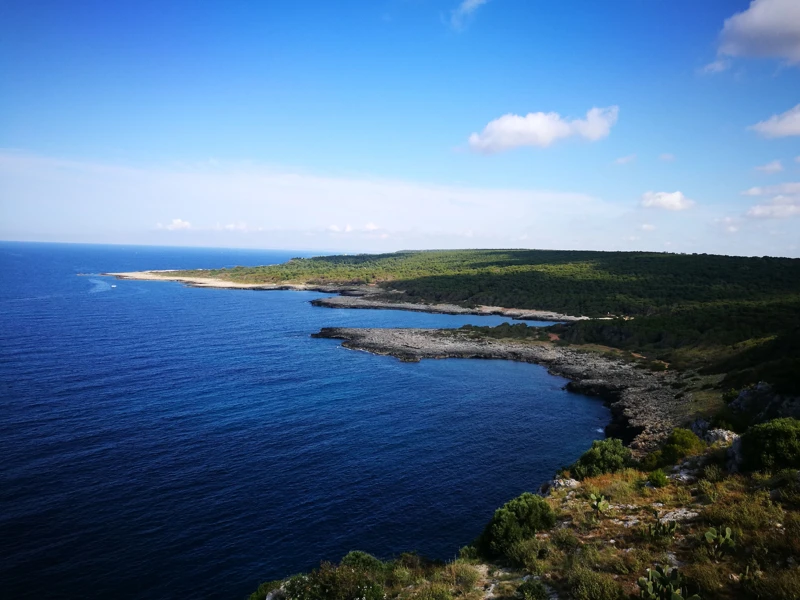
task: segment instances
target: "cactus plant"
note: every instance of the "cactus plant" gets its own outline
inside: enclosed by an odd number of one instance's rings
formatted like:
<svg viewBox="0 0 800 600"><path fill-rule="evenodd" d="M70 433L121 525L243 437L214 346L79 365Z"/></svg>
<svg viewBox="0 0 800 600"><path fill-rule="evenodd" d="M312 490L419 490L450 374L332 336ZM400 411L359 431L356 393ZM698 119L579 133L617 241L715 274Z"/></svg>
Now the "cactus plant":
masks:
<svg viewBox="0 0 800 600"><path fill-rule="evenodd" d="M734 548L735 544L730 527L726 527L724 531L711 527L704 535L705 540L708 546L709 552L713 558L718 559L722 557L726 552Z"/></svg>
<svg viewBox="0 0 800 600"><path fill-rule="evenodd" d="M688 597L688 593L682 585L683 581L676 567L668 571L659 565L654 569L647 569L647 577L640 577L637 583L640 589L639 597L648 600L702 600L697 594Z"/></svg>
<svg viewBox="0 0 800 600"><path fill-rule="evenodd" d="M591 505L594 511L598 513L605 513L609 507L609 504L603 495L596 496L593 492L590 496L591 501Z"/></svg>
<svg viewBox="0 0 800 600"><path fill-rule="evenodd" d="M642 531L644 536L652 539L671 538L675 536L678 526L676 521L663 521L657 520L654 522L643 526Z"/></svg>

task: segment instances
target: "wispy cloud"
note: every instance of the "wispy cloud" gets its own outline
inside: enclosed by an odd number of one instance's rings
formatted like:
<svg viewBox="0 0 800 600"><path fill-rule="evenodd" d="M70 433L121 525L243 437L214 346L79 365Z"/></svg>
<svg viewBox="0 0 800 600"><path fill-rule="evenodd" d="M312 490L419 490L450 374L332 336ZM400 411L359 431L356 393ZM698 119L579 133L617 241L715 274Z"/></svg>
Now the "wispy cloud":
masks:
<svg viewBox="0 0 800 600"><path fill-rule="evenodd" d="M639 226L639 230L650 232L655 230L656 228L657 227L653 225L648 223L644 223Z"/></svg>
<svg viewBox="0 0 800 600"><path fill-rule="evenodd" d="M742 195L763 198L759 203L751 207L746 213L746 217L761 219L781 219L800 215L800 182L788 182L777 185L751 188L742 192Z"/></svg>
<svg viewBox="0 0 800 600"><path fill-rule="evenodd" d="M785 183L770 186L758 187L753 187L743 191L741 194L747 196L758 196L783 195L800 194L800 182L787 182Z"/></svg>
<svg viewBox="0 0 800 600"><path fill-rule="evenodd" d="M660 160L666 162L671 162L675 161L675 155L670 153L662 153L659 157Z"/></svg>
<svg viewBox="0 0 800 600"><path fill-rule="evenodd" d="M600 238L616 240L615 225L627 208L585 193L528 189L468 187L370 177L322 176L301 171L251 163L204 162L153 167L120 166L0 151L0 238L50 239L139 243L173 243L178 233L182 244L275 247L352 251L387 250L403 248L517 246L521 235L528 234L530 245L538 247L601 247ZM542 230L538 223L553 225ZM161 220L160 230L152 226Z"/></svg>
<svg viewBox="0 0 800 600"><path fill-rule="evenodd" d="M587 113L585 119L566 119L554 112L547 113L541 112L529 113L525 116L510 114L505 115L488 123L481 133L472 133L469 138L469 145L472 150L483 153L494 153L525 146L546 147L559 140L571 137L579 137L591 141L596 141L608 136L612 127L617 121L619 109L616 105L605 108L592 108Z"/></svg>
<svg viewBox="0 0 800 600"><path fill-rule="evenodd" d="M733 217L724 217L722 218L718 218L714 220L713 224L717 226L722 228L725 233L730 234L734 234L739 232L741 227L741 218Z"/></svg>
<svg viewBox="0 0 800 600"><path fill-rule="evenodd" d="M730 68L731 64L729 60L722 59L718 59L705 65L698 70L702 74L714 74L726 71Z"/></svg>
<svg viewBox="0 0 800 600"><path fill-rule="evenodd" d="M695 201L685 197L683 193L679 191L673 192L656 192L648 191L643 194L640 200L640 205L645 208L651 208L668 210L673 211L680 211L690 209L695 205Z"/></svg>
<svg viewBox="0 0 800 600"><path fill-rule="evenodd" d="M764 173L770 174L774 174L783 171L783 166L780 160L774 160L766 164L754 167L755 169Z"/></svg>
<svg viewBox="0 0 800 600"><path fill-rule="evenodd" d="M463 0L457 7L451 11L450 19L450 23L453 28L457 30L462 30L466 25L469 20L474 14L479 7L487 3L490 0Z"/></svg>
<svg viewBox="0 0 800 600"><path fill-rule="evenodd" d="M764 137L771 138L794 136L800 135L800 103L794 107L780 114L773 115L767 119L747 128L755 131ZM797 6L800 7L800 1Z"/></svg>
<svg viewBox="0 0 800 600"><path fill-rule="evenodd" d="M635 161L636 159L636 154L633 154L625 156L615 159L614 163L618 165L623 165L628 164Z"/></svg>
<svg viewBox="0 0 800 600"><path fill-rule="evenodd" d="M800 198L796 197L776 197L766 204L761 204L753 206L747 211L746 216L752 218L781 219L800 216Z"/></svg>
<svg viewBox="0 0 800 600"><path fill-rule="evenodd" d="M171 220L167 225L164 225L160 222L156 224L156 229L164 229L170 231L187 230L192 228L191 223L180 218L176 218Z"/></svg>

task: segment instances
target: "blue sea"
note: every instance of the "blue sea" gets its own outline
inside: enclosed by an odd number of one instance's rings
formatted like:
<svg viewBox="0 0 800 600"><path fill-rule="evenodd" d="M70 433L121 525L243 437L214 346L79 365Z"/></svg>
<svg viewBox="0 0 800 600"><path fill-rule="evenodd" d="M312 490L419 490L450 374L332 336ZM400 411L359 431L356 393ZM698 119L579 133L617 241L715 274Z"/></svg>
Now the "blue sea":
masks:
<svg viewBox="0 0 800 600"><path fill-rule="evenodd" d="M562 391L565 381L534 365L502 361L430 360L415 364L341 348L338 341L310 338L320 327L458 327L466 323L492 325L507 321L499 317L433 315L399 311L326 309L308 304L321 293L195 289L167 282L120 281L95 274L106 271L233 266L284 262L297 252L17 243L2 242L0 246L0 591L2 598L245 598L260 582L293 574L358 548L386 559L409 549L437 559L450 559L477 535L499 505L524 491L534 490L559 467L579 457L610 419L600 401Z"/></svg>

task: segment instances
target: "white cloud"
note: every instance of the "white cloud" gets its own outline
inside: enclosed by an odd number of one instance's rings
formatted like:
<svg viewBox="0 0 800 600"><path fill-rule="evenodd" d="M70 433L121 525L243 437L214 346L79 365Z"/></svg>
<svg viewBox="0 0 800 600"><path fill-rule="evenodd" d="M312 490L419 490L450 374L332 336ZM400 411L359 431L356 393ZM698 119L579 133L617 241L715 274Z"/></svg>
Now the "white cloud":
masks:
<svg viewBox="0 0 800 600"><path fill-rule="evenodd" d="M674 154L668 153L662 153L659 157L659 159L665 162L673 162L676 158Z"/></svg>
<svg viewBox="0 0 800 600"><path fill-rule="evenodd" d="M616 159L614 162L619 165L624 165L635 161L636 159L636 154L632 154L630 155L621 157Z"/></svg>
<svg viewBox="0 0 800 600"><path fill-rule="evenodd" d="M701 74L713 74L717 73L722 72L730 68L730 61L723 59L718 59L706 65L699 70Z"/></svg>
<svg viewBox="0 0 800 600"><path fill-rule="evenodd" d="M758 187L753 187L740 193L746 196L759 196L782 195L800 195L800 182L789 182L770 186Z"/></svg>
<svg viewBox="0 0 800 600"><path fill-rule="evenodd" d="M784 59L793 64L800 63L800 2L796 0L753 0L748 9L725 20L719 43L718 51L722 55L738 57L764 57Z"/></svg>
<svg viewBox="0 0 800 600"><path fill-rule="evenodd" d="M800 215L800 182L788 182L772 186L758 187L751 188L741 193L746 196L760 197L773 196L770 200L762 202L752 207L747 211L746 216L752 218L774 218L781 219Z"/></svg>
<svg viewBox="0 0 800 600"><path fill-rule="evenodd" d="M654 231L657 227L651 224L645 223L640 225L639 229L643 231L649 231L647 232Z"/></svg>
<svg viewBox="0 0 800 600"><path fill-rule="evenodd" d="M767 164L755 167L756 170L769 174L777 173L783 171L783 166L780 160L773 160Z"/></svg>
<svg viewBox="0 0 800 600"><path fill-rule="evenodd" d="M593 108L588 111L585 119L566 120L557 113L529 113L525 116L510 114L505 115L488 123L481 133L473 133L469 138L469 145L475 151L486 153L493 153L523 146L547 147L558 140L574 136L581 137L590 141L596 141L608 136L612 126L616 123L619 110L617 105L605 108Z"/></svg>
<svg viewBox="0 0 800 600"><path fill-rule="evenodd" d="M773 115L768 119L755 124L747 128L755 131L765 137L770 138L793 136L800 135L800 103L794 107L779 115ZM800 1L797 6L800 7Z"/></svg>
<svg viewBox="0 0 800 600"><path fill-rule="evenodd" d="M800 156L796 156L794 160L796 163L800 163Z"/></svg>
<svg viewBox="0 0 800 600"><path fill-rule="evenodd" d="M789 199L780 197L777 197L769 203L756 205L752 207L747 211L746 216L753 218L765 218L780 219L800 216L800 198Z"/></svg>
<svg viewBox="0 0 800 600"><path fill-rule="evenodd" d="M450 22L453 28L458 30L463 29L467 21L475 12L479 7L487 3L490 0L463 0L456 9L452 10Z"/></svg>
<svg viewBox="0 0 800 600"><path fill-rule="evenodd" d="M187 230L192 228L191 223L178 218L175 219L172 219L170 223L165 226L160 223L159 222L156 226L157 229L164 229L172 231L181 230Z"/></svg>
<svg viewBox="0 0 800 600"><path fill-rule="evenodd" d="M678 191L670 193L668 192L656 192L648 191L642 195L640 202L641 206L648 208L656 208L674 211L686 210L695 205L695 201L686 198L682 192Z"/></svg>

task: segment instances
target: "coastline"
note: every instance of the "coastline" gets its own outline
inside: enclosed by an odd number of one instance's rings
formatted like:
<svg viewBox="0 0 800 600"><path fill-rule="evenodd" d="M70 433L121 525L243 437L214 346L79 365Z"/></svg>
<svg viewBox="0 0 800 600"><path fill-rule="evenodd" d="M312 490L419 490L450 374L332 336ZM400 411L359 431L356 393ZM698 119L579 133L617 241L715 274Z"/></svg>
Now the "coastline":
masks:
<svg viewBox="0 0 800 600"><path fill-rule="evenodd" d="M383 291L368 285L315 284L291 283L269 284L253 284L232 282L210 277L189 277L168 275L173 271L141 271L137 272L115 272L101 273L102 276L112 276L118 279L152 281L168 281L179 282L189 287L224 289L236 289L260 291L313 291L336 294L337 296L312 300L311 305L330 308L365 309L386 309L457 315L492 315L508 317L514 320L529 320L563 322L571 322L588 319L588 317L568 315L551 311L487 306L468 308L452 304L434 304L403 302L394 302L378 297ZM396 292L398 296L403 294Z"/></svg>
<svg viewBox="0 0 800 600"><path fill-rule="evenodd" d="M468 358L511 360L536 364L546 367L549 373L568 379L567 390L601 398L610 409L612 419L606 430L607 437L620 437L637 456L642 456L655 448L683 420L686 404L692 401L688 395L678 399L671 385L680 379L674 372L654 372L636 367L633 363L567 347L556 346L550 343L476 338L458 330L323 328L311 337L343 340L342 346L349 349L366 351L375 354L392 356L406 362L417 362L423 359Z"/></svg>

